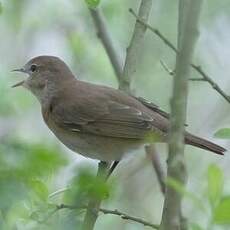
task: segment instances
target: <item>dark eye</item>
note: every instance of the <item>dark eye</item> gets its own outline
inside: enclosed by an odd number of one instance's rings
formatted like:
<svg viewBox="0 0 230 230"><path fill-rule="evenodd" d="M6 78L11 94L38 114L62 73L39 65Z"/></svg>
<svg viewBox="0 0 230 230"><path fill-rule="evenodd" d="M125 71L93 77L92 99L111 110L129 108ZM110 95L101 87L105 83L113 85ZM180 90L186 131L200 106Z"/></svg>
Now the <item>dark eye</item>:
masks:
<svg viewBox="0 0 230 230"><path fill-rule="evenodd" d="M37 69L37 65L33 64L32 64L30 68L31 72L35 72Z"/></svg>

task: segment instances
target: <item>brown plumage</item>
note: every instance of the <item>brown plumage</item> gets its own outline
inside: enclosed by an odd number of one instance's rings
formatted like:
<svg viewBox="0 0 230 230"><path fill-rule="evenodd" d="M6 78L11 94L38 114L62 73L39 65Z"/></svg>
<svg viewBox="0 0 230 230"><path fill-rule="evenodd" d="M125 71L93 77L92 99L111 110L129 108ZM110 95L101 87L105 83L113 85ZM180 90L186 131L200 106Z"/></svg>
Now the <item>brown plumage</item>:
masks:
<svg viewBox="0 0 230 230"><path fill-rule="evenodd" d="M46 56L41 56L33 59L26 64L23 72L29 73L30 77L21 84L28 89L37 97L41 104L43 117L47 125L60 140L69 148L91 158L96 158L102 160L119 160L123 154L148 142L167 142L169 127L169 115L153 104L139 98L135 98L115 89L108 87L96 85L80 81L75 78L65 63L56 57ZM227 150L215 144L186 132L185 137L185 143L220 154ZM31 71L31 65L36 66L36 71Z"/></svg>

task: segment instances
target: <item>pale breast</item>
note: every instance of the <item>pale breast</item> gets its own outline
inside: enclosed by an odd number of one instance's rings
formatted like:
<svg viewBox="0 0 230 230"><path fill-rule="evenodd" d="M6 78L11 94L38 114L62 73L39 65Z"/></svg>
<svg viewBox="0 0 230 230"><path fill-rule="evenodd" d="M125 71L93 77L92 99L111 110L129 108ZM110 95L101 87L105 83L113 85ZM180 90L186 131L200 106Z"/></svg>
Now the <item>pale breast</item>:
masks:
<svg viewBox="0 0 230 230"><path fill-rule="evenodd" d="M141 140L137 140L120 138L107 137L95 135L91 134L83 133L77 130L71 131L58 126L52 121L50 114L51 110L43 110L42 113L45 122L49 128L60 141L67 147L73 151L78 153L86 157L105 161L109 161L120 160L124 154L131 152L139 147L143 145L143 143Z"/></svg>

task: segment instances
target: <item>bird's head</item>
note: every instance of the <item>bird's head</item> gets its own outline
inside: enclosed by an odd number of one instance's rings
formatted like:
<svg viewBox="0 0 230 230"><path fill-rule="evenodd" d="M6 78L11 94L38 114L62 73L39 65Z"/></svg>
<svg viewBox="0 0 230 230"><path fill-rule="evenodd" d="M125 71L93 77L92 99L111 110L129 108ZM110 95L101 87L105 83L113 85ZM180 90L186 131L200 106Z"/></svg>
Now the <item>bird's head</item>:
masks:
<svg viewBox="0 0 230 230"><path fill-rule="evenodd" d="M13 87L23 86L29 90L40 100L44 95L47 91L47 88L49 87L48 91L56 88L64 82L69 79L74 77L68 66L59 58L54 56L38 56L28 61L23 67L18 69L14 69L13 71L16 71L28 74L29 76L28 78L12 86Z"/></svg>

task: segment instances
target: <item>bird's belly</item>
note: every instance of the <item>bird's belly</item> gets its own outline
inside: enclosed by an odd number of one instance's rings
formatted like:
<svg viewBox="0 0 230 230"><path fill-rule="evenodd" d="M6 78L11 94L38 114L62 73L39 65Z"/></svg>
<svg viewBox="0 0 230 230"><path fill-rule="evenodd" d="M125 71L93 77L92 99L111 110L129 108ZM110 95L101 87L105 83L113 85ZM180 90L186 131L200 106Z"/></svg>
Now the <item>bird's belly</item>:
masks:
<svg viewBox="0 0 230 230"><path fill-rule="evenodd" d="M104 161L109 161L120 160L124 154L125 154L140 147L143 143L141 141L132 139L117 138L100 136L96 135L86 134L78 132L63 131L61 132L56 130L52 130L58 139L66 146L70 149L86 157L87 157Z"/></svg>

